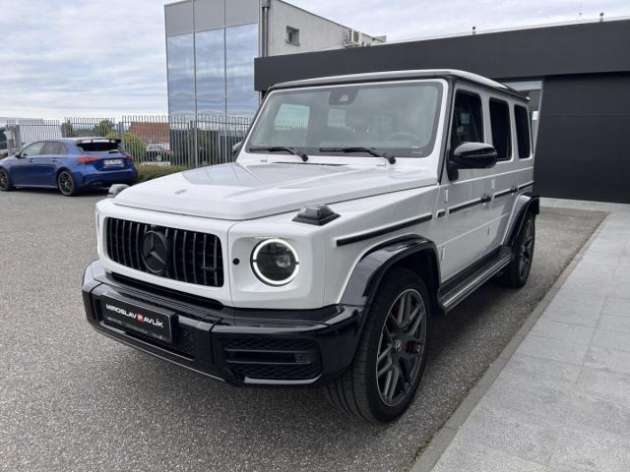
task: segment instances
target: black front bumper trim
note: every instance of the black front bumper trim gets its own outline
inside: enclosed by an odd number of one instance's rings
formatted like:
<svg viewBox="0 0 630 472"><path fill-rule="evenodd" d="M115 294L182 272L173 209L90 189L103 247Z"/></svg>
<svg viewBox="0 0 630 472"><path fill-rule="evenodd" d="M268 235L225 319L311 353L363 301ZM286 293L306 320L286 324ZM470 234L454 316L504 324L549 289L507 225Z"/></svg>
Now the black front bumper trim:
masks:
<svg viewBox="0 0 630 472"><path fill-rule="evenodd" d="M181 296L162 290L152 290L150 286L140 283L125 283L124 278L108 275L98 261L86 268L83 283L83 297L88 321L97 331L129 346L210 377L238 385L307 385L326 382L340 375L352 363L363 325L364 311L360 306L334 305L315 310L270 310L242 309L222 306L211 300ZM101 304L103 299L117 300L129 305L151 306L176 312L173 328L173 342L168 344L141 334L108 324L103 320Z"/></svg>

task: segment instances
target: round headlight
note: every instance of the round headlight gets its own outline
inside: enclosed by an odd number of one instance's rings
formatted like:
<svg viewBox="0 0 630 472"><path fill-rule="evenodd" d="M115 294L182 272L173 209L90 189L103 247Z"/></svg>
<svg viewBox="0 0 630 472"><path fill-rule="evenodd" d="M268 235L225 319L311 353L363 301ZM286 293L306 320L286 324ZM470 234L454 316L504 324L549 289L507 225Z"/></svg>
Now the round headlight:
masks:
<svg viewBox="0 0 630 472"><path fill-rule="evenodd" d="M257 277L266 284L277 286L285 285L292 281L297 275L299 268L299 260L296 252L290 244L285 241L278 239L268 239L257 245L252 254L252 268Z"/></svg>

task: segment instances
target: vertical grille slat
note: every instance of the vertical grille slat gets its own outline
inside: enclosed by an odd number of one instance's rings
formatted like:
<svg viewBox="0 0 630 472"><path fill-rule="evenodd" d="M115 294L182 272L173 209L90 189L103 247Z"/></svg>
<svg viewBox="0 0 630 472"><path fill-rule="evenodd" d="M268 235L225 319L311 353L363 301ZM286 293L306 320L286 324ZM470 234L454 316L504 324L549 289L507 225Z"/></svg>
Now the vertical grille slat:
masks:
<svg viewBox="0 0 630 472"><path fill-rule="evenodd" d="M181 255L180 257L182 266L182 270L183 280L184 282L188 282L188 277L186 265L186 250L187 238L188 232L184 232L182 236Z"/></svg>
<svg viewBox="0 0 630 472"><path fill-rule="evenodd" d="M202 263L202 268L204 283L204 285L208 285L208 275L207 254L207 243L208 235L204 233L203 238L203 242Z"/></svg>
<svg viewBox="0 0 630 472"><path fill-rule="evenodd" d="M192 267L193 281L194 284L198 284L197 272L195 263L196 261L197 237L197 232L193 233L192 252L191 263Z"/></svg>
<svg viewBox="0 0 630 472"><path fill-rule="evenodd" d="M218 283L218 258L217 253L218 255L218 249L216 243L213 248L213 262L212 266L214 279L214 285L216 286Z"/></svg>
<svg viewBox="0 0 630 472"><path fill-rule="evenodd" d="M193 284L220 287L224 284L221 242L217 236L210 234L173 228L154 226L142 223L112 218L107 218L105 222L105 239L107 255L112 260L117 263L145 273L151 273L147 268L143 260L143 243L145 235L148 231L154 231L162 233L170 251L167 265L162 272L162 277Z"/></svg>
<svg viewBox="0 0 630 472"><path fill-rule="evenodd" d="M178 235L179 233L177 229L173 230L172 254L172 261L173 263L171 265L173 273L173 277L175 280L179 280L178 273L177 254L178 256L177 249L177 245Z"/></svg>

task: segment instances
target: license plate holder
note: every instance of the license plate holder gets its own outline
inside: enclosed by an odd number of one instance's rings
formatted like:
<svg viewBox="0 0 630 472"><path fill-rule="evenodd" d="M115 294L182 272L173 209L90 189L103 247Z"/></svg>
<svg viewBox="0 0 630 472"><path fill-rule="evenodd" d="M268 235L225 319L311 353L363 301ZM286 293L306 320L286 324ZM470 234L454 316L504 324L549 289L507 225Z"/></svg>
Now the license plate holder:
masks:
<svg viewBox="0 0 630 472"><path fill-rule="evenodd" d="M173 320L176 313L157 308L142 306L139 304L133 304L105 297L101 299L101 309L103 321L107 324L120 329L130 330L169 344L173 342Z"/></svg>
<svg viewBox="0 0 630 472"><path fill-rule="evenodd" d="M124 163L123 159L108 159L104 161L104 167L108 168L115 167L121 167L125 164Z"/></svg>

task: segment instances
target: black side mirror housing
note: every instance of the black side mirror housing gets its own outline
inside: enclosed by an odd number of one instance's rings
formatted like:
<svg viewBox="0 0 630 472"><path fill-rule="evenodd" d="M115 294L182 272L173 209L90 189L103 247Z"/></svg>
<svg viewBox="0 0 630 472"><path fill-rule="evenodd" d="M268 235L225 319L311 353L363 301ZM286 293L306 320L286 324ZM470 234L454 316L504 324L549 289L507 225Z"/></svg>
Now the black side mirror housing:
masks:
<svg viewBox="0 0 630 472"><path fill-rule="evenodd" d="M466 142L459 145L452 153L448 162L448 174L450 180L456 180L459 176L459 169L480 169L491 168L495 166L498 158L497 150L490 144L479 142Z"/></svg>
<svg viewBox="0 0 630 472"><path fill-rule="evenodd" d="M458 169L478 169L491 168L495 166L498 158L497 150L491 145L486 143L470 142L465 142L457 147L452 154L451 161Z"/></svg>

